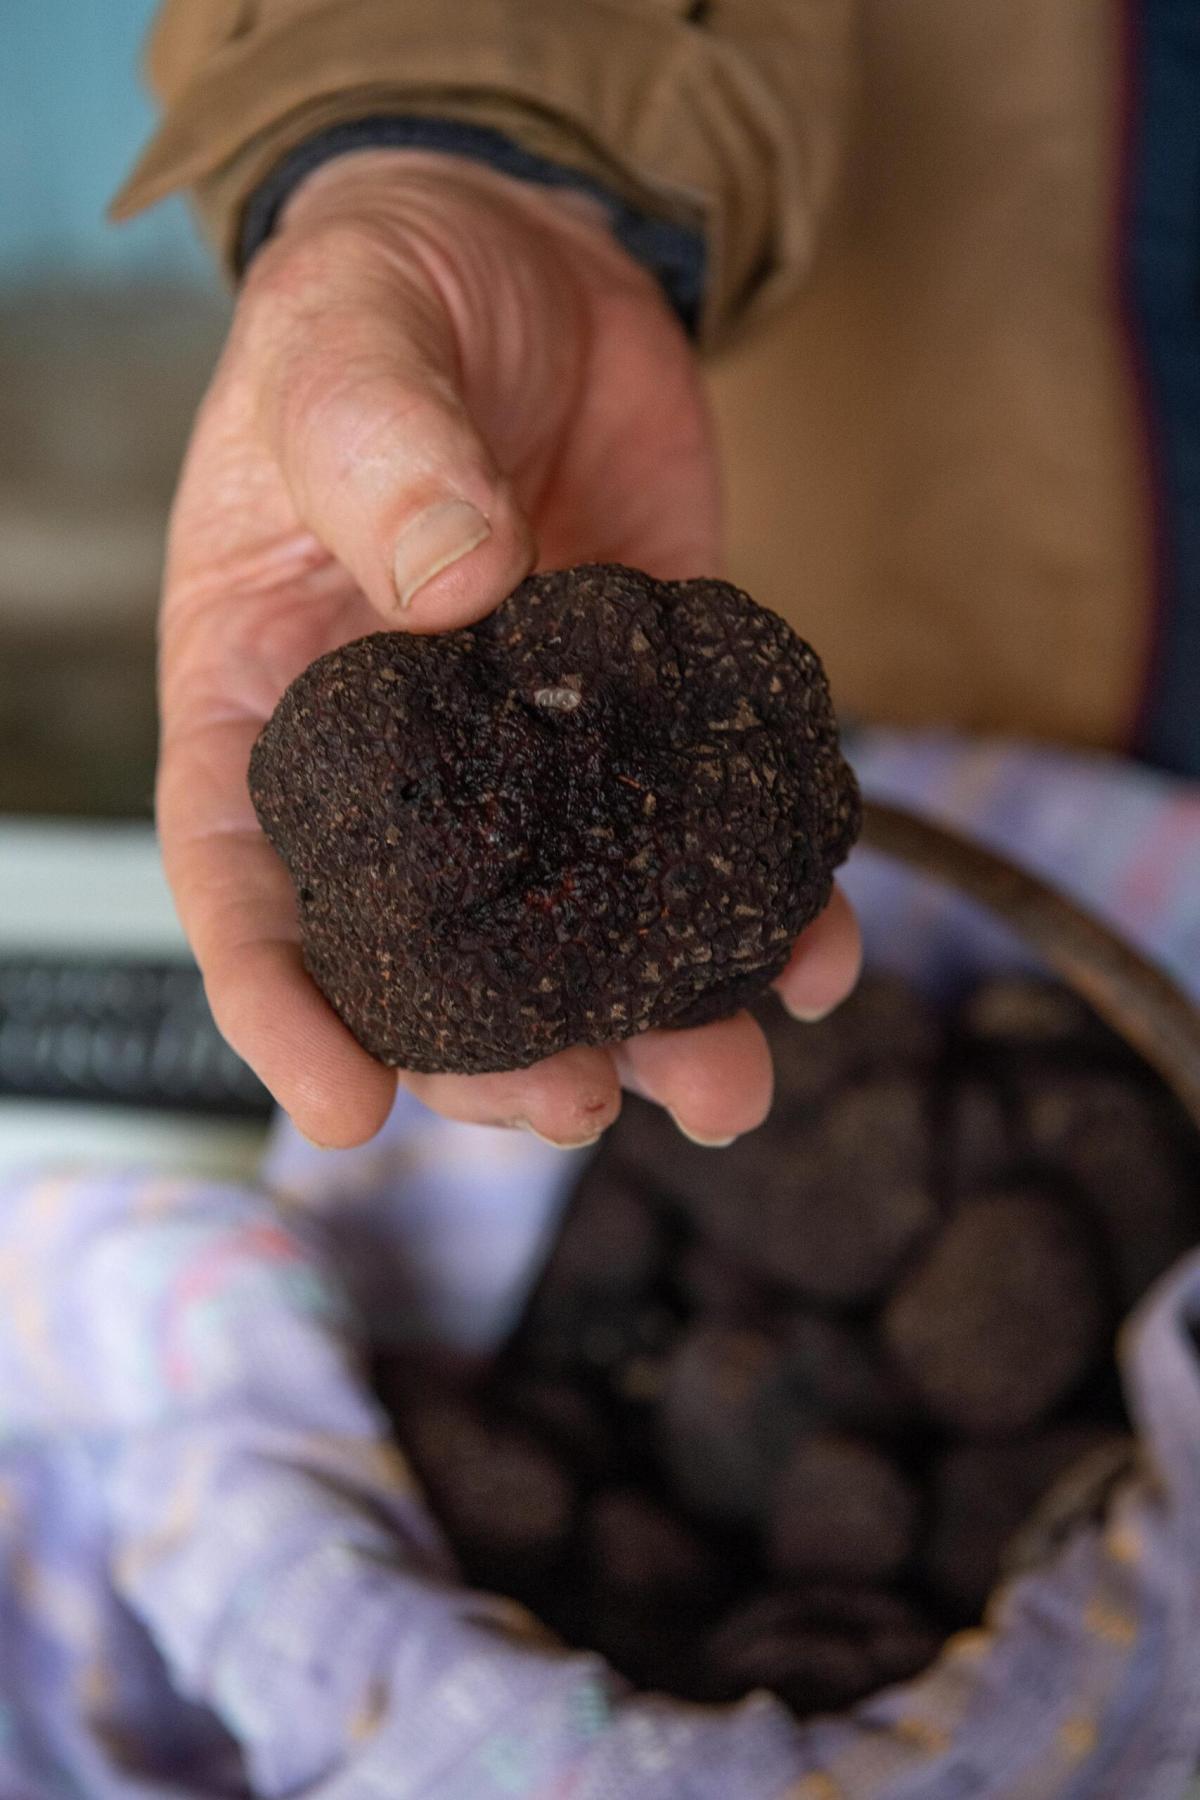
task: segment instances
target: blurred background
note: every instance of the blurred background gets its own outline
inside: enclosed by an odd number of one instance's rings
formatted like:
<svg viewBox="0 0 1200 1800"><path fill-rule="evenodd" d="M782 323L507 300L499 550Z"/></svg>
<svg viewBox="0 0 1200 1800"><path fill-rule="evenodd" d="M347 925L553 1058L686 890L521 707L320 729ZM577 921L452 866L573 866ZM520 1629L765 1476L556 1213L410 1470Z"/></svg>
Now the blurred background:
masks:
<svg viewBox="0 0 1200 1800"><path fill-rule="evenodd" d="M154 617L166 513L190 422L222 334L228 303L181 201L116 231L105 223L105 205L150 130L151 108L138 83L139 52L153 0L110 0L101 8L66 0L6 0L0 58L0 1169L44 1157L155 1161L169 1167L236 1173L254 1166L267 1098L214 1031L163 880L150 821L155 750Z"/></svg>
<svg viewBox="0 0 1200 1800"><path fill-rule="evenodd" d="M82 7L73 0L8 0L0 75L0 476L0 813L149 817L154 745L153 620L165 512L190 418L220 338L227 303L181 201L173 201L118 231L106 225L104 207L150 129L151 108L138 83L138 52L153 0L111 0L103 7Z"/></svg>

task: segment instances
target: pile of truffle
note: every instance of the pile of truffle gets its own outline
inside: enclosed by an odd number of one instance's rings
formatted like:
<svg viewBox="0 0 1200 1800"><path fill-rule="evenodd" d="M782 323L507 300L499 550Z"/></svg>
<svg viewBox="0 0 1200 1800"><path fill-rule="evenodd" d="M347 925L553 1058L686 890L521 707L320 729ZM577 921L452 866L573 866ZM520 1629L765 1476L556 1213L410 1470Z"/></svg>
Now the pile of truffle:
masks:
<svg viewBox="0 0 1200 1800"><path fill-rule="evenodd" d="M776 1101L766 1126L723 1152L691 1146L659 1111L632 1100L585 1171L519 1329L496 1366L471 1378L397 1359L379 1368L379 1388L470 1581L519 1598L570 1643L602 1651L634 1684L710 1701L770 1688L801 1714L838 1707L926 1666L948 1633L975 1620L1044 1494L1065 1477L1097 1500L1131 1450L1112 1358L1115 1326L1152 1280L1200 1237L1200 1154L1185 1121L1157 1080L1070 995L1054 986L1006 978L978 988L947 1024L899 984L877 977L828 1022L810 1028L764 1013L777 1064Z"/></svg>

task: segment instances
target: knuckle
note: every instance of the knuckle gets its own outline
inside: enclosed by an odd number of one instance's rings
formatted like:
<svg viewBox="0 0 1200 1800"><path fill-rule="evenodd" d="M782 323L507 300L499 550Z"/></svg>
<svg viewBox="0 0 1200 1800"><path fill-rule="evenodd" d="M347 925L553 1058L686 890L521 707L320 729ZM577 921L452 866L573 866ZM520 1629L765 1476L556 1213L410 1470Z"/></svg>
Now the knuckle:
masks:
<svg viewBox="0 0 1200 1800"><path fill-rule="evenodd" d="M329 227L292 246L267 247L264 264L239 301L237 357L241 370L251 369L260 424L278 454L326 469L362 461L398 430L418 435L461 409L461 402L427 315L428 305L396 270L381 271L375 246L364 248L359 225Z"/></svg>
<svg viewBox="0 0 1200 1800"><path fill-rule="evenodd" d="M246 273L243 294L250 306L304 312L323 308L332 294L352 293L357 283L376 278L389 256L385 236L376 223L358 218L324 220L301 231L283 234L262 246Z"/></svg>
<svg viewBox="0 0 1200 1800"><path fill-rule="evenodd" d="M359 367L351 371L326 365L313 367L285 382L277 400L279 433L288 447L288 462L299 466L326 488L337 488L354 481L357 474L369 469L406 408L405 396L388 374Z"/></svg>
<svg viewBox="0 0 1200 1800"><path fill-rule="evenodd" d="M379 250L359 223L346 220L291 238L283 237L264 246L250 266L238 299L230 345L239 361L292 380L315 360L336 369L351 347L362 320L387 302Z"/></svg>

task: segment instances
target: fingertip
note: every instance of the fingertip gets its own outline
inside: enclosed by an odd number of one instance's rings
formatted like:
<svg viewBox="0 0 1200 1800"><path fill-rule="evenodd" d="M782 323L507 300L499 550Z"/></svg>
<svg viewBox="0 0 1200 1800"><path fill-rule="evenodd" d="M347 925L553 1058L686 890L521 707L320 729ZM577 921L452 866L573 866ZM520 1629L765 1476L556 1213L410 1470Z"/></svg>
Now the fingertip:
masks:
<svg viewBox="0 0 1200 1800"><path fill-rule="evenodd" d="M510 504L493 509L489 518L482 521L482 535L465 538L462 552L439 565L433 573L404 592L404 572L398 565L395 586L386 612L392 627L426 635L466 627L491 613L519 585L535 564L536 548L530 527Z"/></svg>
<svg viewBox="0 0 1200 1800"><path fill-rule="evenodd" d="M773 1071L769 1048L761 1028L747 1012L712 1024L684 1030L649 1032L620 1046L617 1063L632 1090L666 1108L685 1137L711 1148L724 1147L765 1121L773 1096Z"/></svg>
<svg viewBox="0 0 1200 1800"><path fill-rule="evenodd" d="M789 1015L804 1023L814 1023L825 1017L846 999L857 984L862 968L862 940L857 918L842 889L835 885L827 909L798 937L787 965L773 985Z"/></svg>
<svg viewBox="0 0 1200 1800"><path fill-rule="evenodd" d="M467 625L494 609L533 563L530 530L502 470L456 394L457 373L416 358L395 321L369 306L350 313L354 349L350 357L329 326L307 326L302 340L271 365L265 429L300 519L357 583L376 613L392 628L434 633ZM300 359L306 372L292 380Z"/></svg>
<svg viewBox="0 0 1200 1800"><path fill-rule="evenodd" d="M320 1148L351 1149L369 1140L383 1127L395 1100L395 1073L381 1065L360 1046L313 985L293 944L257 945L210 970L206 983L215 1020L229 1044L251 1067L303 1136Z"/></svg>
<svg viewBox="0 0 1200 1800"><path fill-rule="evenodd" d="M615 1120L620 1111L621 1093L612 1057L606 1050L577 1046L522 1070L472 1076L400 1072L400 1082L420 1101L438 1114L462 1122L524 1129L562 1149L578 1149L593 1143Z"/></svg>
<svg viewBox="0 0 1200 1800"><path fill-rule="evenodd" d="M352 1085L346 1084L341 1092L336 1080L317 1085L303 1079L291 1084L283 1084L275 1096L302 1135L318 1149L341 1150L359 1147L374 1138L387 1121L395 1101L396 1085L394 1073L367 1057L368 1071L356 1069Z"/></svg>

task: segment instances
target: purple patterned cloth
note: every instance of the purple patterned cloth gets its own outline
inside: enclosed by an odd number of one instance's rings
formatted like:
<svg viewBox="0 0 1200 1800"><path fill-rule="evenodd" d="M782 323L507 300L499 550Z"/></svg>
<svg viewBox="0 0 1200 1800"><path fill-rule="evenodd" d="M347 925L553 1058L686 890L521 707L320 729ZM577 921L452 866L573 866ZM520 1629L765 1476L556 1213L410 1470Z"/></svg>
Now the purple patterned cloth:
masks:
<svg viewBox="0 0 1200 1800"><path fill-rule="evenodd" d="M0 1218L0 1799L302 1796L309 1800L959 1800L1180 1800L1200 1759L1200 1254L1176 1267L1125 1328L1119 1354L1142 1454L1101 1512L1062 1528L1037 1565L999 1590L983 1630L953 1638L928 1674L836 1718L801 1725L765 1696L728 1708L696 1708L629 1694L598 1659L556 1649L512 1604L466 1592L366 1386L364 1350L382 1337L439 1337L484 1350L511 1320L576 1166L529 1138L443 1124L402 1103L379 1140L361 1152L315 1153L281 1125L258 1190L149 1177L34 1171L8 1188ZM1196 895L1200 895L1200 810L1194 790L1094 760L877 736L856 746L869 787L929 803L1054 872L1162 954L1198 990ZM849 877L873 943L894 954L897 918L938 954L909 972L949 979L1000 947L965 916L937 924L932 901L865 862Z"/></svg>
<svg viewBox="0 0 1200 1800"><path fill-rule="evenodd" d="M950 734L874 731L852 743L850 755L865 790L873 796L922 808L943 822L971 832L1088 905L1156 960L1200 1000L1200 783L1163 774L1097 753L1050 752L1045 748L966 742ZM863 851L852 858L843 883L859 907L870 964L889 967L928 987L950 989L979 968L1023 964L1028 960L1009 932L965 900L949 899L939 887Z"/></svg>

